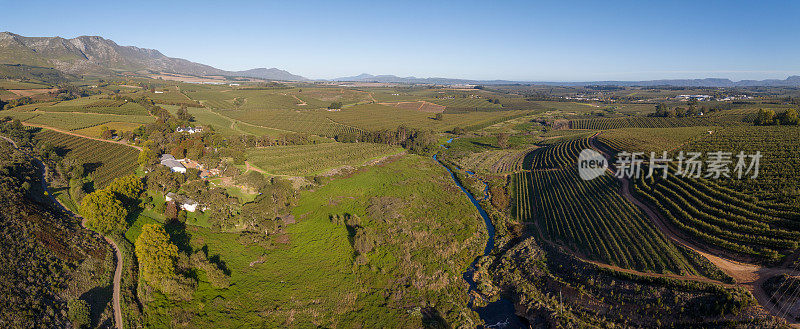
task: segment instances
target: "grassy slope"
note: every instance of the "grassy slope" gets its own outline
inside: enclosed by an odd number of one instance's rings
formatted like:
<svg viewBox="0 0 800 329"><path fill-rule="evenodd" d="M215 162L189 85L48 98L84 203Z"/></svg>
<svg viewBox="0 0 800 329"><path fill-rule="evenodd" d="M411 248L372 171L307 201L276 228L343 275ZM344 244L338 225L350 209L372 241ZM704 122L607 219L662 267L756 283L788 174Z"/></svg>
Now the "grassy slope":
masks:
<svg viewBox="0 0 800 329"><path fill-rule="evenodd" d="M190 327L234 328L243 326L264 327L286 326L293 327L422 327L422 319L418 308L430 304L437 305L437 310L450 321L462 321L472 313L465 307L467 286L460 274L479 253L486 239L480 219L464 195L460 193L444 170L428 158L409 155L395 162L367 169L349 178L338 179L313 191L303 192L300 203L293 211L299 222L287 227L291 242L273 249L237 243L238 234L213 232L207 229L190 229L192 247L198 249L207 246L210 255L217 255L230 271L233 285L224 291L215 289L202 281L192 302L169 303L162 300L148 304L149 324L154 327L167 326L182 313L190 316ZM354 265L354 251L345 226L331 223L329 214L356 213L361 219L361 225L386 237L386 241L369 253L367 265ZM395 207L402 217L386 222L370 217L366 209L372 197L394 197L404 205ZM251 262L259 259L264 263L248 266Z"/></svg>

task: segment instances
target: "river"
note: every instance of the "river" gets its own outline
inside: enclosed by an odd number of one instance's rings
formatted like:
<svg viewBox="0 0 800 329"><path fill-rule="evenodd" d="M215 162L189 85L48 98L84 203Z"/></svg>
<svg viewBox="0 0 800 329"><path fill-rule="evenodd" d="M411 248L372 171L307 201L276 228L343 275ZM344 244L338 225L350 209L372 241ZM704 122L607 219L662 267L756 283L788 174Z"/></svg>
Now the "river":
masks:
<svg viewBox="0 0 800 329"><path fill-rule="evenodd" d="M513 303L509 299L501 298L483 307L475 307L471 296L469 306L476 311L488 328L500 328L504 329L523 328L528 328L524 320L516 315ZM480 200L478 200L464 187L457 180L455 174L434 155L432 158L446 169L455 183L469 199L476 208L483 219L487 229L488 237L487 243L482 256L489 255L494 245L495 229L488 215L480 204ZM477 257L463 274L464 280L468 283L470 292L476 291L477 285L473 278L478 259ZM485 199L489 196L488 186L485 182L481 181L484 185L484 195L481 200ZM445 143L450 143L454 139L450 139ZM475 174L471 172L467 173L471 175Z"/></svg>

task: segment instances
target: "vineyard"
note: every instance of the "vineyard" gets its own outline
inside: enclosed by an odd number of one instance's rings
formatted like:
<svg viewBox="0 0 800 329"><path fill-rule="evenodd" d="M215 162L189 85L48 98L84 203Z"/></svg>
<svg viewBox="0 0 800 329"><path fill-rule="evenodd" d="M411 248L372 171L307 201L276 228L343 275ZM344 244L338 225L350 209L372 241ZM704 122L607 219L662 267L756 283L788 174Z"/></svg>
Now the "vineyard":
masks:
<svg viewBox="0 0 800 329"><path fill-rule="evenodd" d="M490 102L488 99L482 98L453 98L449 99L429 99L426 101L447 107L449 109L501 109L501 105Z"/></svg>
<svg viewBox="0 0 800 329"><path fill-rule="evenodd" d="M306 133L329 137L333 137L341 133L355 133L361 131L358 128L336 122L326 117L324 113L329 113L325 111L309 110L305 111L283 110L251 110L247 111L243 110L217 110L216 113L244 122L259 126L291 132Z"/></svg>
<svg viewBox="0 0 800 329"><path fill-rule="evenodd" d="M77 159L83 162L87 173L93 178L96 189L103 188L115 178L132 174L137 166L137 160L138 152L133 148L128 146L89 139L60 133L44 129L36 133L35 138L63 151L63 156Z"/></svg>
<svg viewBox="0 0 800 329"><path fill-rule="evenodd" d="M482 172L494 174L517 172L523 169L523 161L526 155L534 150L535 146L527 149L515 150L484 151L479 153L473 153L468 156L462 158L457 161L460 168L467 168L476 172Z"/></svg>
<svg viewBox="0 0 800 329"><path fill-rule="evenodd" d="M586 182L580 178L575 168L561 170L524 172L514 175L515 214L518 219L525 222L534 223L541 235L546 239L560 243L592 259L621 267L645 271L670 272L683 275L699 274L701 266L692 261L686 250L679 249L656 230L642 212L623 198L619 193L619 182L609 174Z"/></svg>
<svg viewBox="0 0 800 329"><path fill-rule="evenodd" d="M569 129L584 129L601 130L625 128L659 128L682 127L709 126L743 124L745 117L741 115L727 115L725 116L678 118L654 117L632 117L610 118L579 119L569 121Z"/></svg>
<svg viewBox="0 0 800 329"><path fill-rule="evenodd" d="M524 158L522 167L526 170L539 169L559 169L574 166L577 162L578 157L581 151L590 147L589 138L575 138L563 142L540 148L528 153Z"/></svg>
<svg viewBox="0 0 800 329"><path fill-rule="evenodd" d="M800 174L797 170L800 166L800 127L794 126L736 126L723 129L706 138L694 142L684 147L688 151L710 152L719 151L724 151L737 153L742 151L746 154L753 154L758 151L761 155L759 175L757 179L722 179L720 184L741 192L766 200L800 206L800 190L796 187L800 186Z"/></svg>
<svg viewBox="0 0 800 329"><path fill-rule="evenodd" d="M399 148L381 144L363 143L322 143L318 144L287 146L274 146L252 149L247 154L248 161L255 166L272 174L282 175L305 176L323 173L327 170L347 165L352 166L359 166L373 159L402 152Z"/></svg>
<svg viewBox="0 0 800 329"><path fill-rule="evenodd" d="M14 113L13 117L17 117L17 114L20 114L19 118L25 122L54 128L64 130L76 130L95 126L111 122L124 122L140 124L145 124L151 122L153 118L146 116L114 115L105 114L85 113L44 112L40 113L30 112L8 112L8 114Z"/></svg>
<svg viewBox="0 0 800 329"><path fill-rule="evenodd" d="M655 152L660 155L664 151L671 151L676 149L691 141L697 140L711 136L721 128L718 127L681 127L677 128L630 128L616 129L604 131L596 139L616 152L622 151L633 152Z"/></svg>
<svg viewBox="0 0 800 329"><path fill-rule="evenodd" d="M38 108L37 111L48 112L66 112L89 113L125 115L131 115L146 116L150 114L144 107L136 103L120 101L109 100L100 100L84 105L63 105L59 104L52 106Z"/></svg>
<svg viewBox="0 0 800 329"><path fill-rule="evenodd" d="M720 186L704 179L691 179L678 176L672 176L664 179L655 175L650 178L641 178L636 181L633 189L641 198L653 204L671 224L691 236L711 245L738 254L769 261L775 261L788 252L797 249L800 236L800 213L760 201L752 197Z"/></svg>

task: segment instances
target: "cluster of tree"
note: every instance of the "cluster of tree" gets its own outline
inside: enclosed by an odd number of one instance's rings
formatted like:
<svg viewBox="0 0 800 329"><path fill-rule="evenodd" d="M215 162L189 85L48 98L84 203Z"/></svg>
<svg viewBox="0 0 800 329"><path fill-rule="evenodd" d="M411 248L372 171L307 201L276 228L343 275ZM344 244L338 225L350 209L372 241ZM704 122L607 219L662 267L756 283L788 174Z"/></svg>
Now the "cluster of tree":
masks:
<svg viewBox="0 0 800 329"><path fill-rule="evenodd" d="M135 241L135 252L139 265L139 271L141 276L147 284L159 290L171 298L182 300L190 300L196 286L196 281L181 274L177 265L179 258L178 248L170 240L169 236L161 225L155 224L147 224L142 227L142 231Z"/></svg>
<svg viewBox="0 0 800 329"><path fill-rule="evenodd" d="M489 103L496 104L500 104L500 99L498 98L487 98L487 100Z"/></svg>
<svg viewBox="0 0 800 329"><path fill-rule="evenodd" d="M1 107L0 108L5 109L10 109L14 107L30 104L35 103L35 101L30 97L19 97L21 98L11 99L7 101L1 101L3 106Z"/></svg>
<svg viewBox="0 0 800 329"><path fill-rule="evenodd" d="M798 114L797 110L793 108L790 108L785 111L781 113L776 115L776 111L769 109L759 109L753 124L762 126L771 125L798 125L800 122L800 118L798 118Z"/></svg>
<svg viewBox="0 0 800 329"><path fill-rule="evenodd" d="M693 117L703 115L709 113L723 110L725 107L698 107L696 99L691 99L689 102L688 108L678 107L671 107L663 103L656 105L656 111L647 115L650 117L679 117L677 118L686 117Z"/></svg>
<svg viewBox="0 0 800 329"><path fill-rule="evenodd" d="M342 102L333 102L327 107L330 109L341 109L343 105L343 103Z"/></svg>
<svg viewBox="0 0 800 329"><path fill-rule="evenodd" d="M103 234L123 233L127 228L127 216L129 212L140 206L140 197L145 189L142 181L138 176L132 175L118 178L113 181L104 189L93 192L85 196L81 202L80 210L82 214L87 220L87 226L92 229Z"/></svg>
<svg viewBox="0 0 800 329"><path fill-rule="evenodd" d="M298 196L290 181L276 177L269 180L265 180L261 174L251 175L247 178L249 184L260 185L259 194L254 201L243 205L238 220L242 226L247 228L248 231L259 232L267 234L273 234L280 228L282 224L278 219L288 216L291 209L297 202ZM260 175L261 179L255 178ZM257 181L264 179L262 182Z"/></svg>
<svg viewBox="0 0 800 329"><path fill-rule="evenodd" d="M19 119L15 119L9 116L0 119L0 132L5 136L14 139L17 143L28 144L32 141L33 134L30 131L26 129Z"/></svg>
<svg viewBox="0 0 800 329"><path fill-rule="evenodd" d="M437 146L438 141L436 137L432 132L413 129L401 126L394 130L367 131L353 132L343 132L335 136L336 141L348 143L367 142L401 146L413 153L418 154L429 154L435 151Z"/></svg>

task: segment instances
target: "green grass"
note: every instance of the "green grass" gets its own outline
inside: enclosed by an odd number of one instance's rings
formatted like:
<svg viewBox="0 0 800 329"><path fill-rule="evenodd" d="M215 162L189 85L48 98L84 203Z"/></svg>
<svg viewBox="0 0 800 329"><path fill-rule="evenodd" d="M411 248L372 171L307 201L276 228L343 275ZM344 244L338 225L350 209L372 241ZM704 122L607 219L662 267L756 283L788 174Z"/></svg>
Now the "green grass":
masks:
<svg viewBox="0 0 800 329"><path fill-rule="evenodd" d="M299 221L286 228L291 243L272 247L239 243L239 234L217 232L202 228L190 229L191 245L196 250L206 246L211 257L218 257L230 271L232 285L226 289L215 289L202 279L191 302L170 302L161 298L146 305L146 326L156 328L174 326L185 318L189 327L237 328L246 327L299 327L382 328L423 327L421 315L413 309L433 304L449 323L466 326L465 316L472 316L467 307L467 289L461 274L481 251L486 240L480 219L468 200L456 187L445 170L430 159L409 155L396 162L376 167L347 178L337 179L322 187L302 193L299 205L292 211ZM358 214L362 226L385 239L367 255L367 265L354 265L354 253L347 227L330 222L329 215ZM387 222L373 217L366 209L375 198L390 198L399 203L394 208L400 216ZM264 262L250 266L256 259Z"/></svg>
<svg viewBox="0 0 800 329"><path fill-rule="evenodd" d="M282 175L305 176L323 173L327 170L347 165L352 166L359 166L370 160L401 152L400 148L381 144L363 143L324 143L319 144L288 146L274 146L250 149L247 154L248 162L272 174Z"/></svg>

